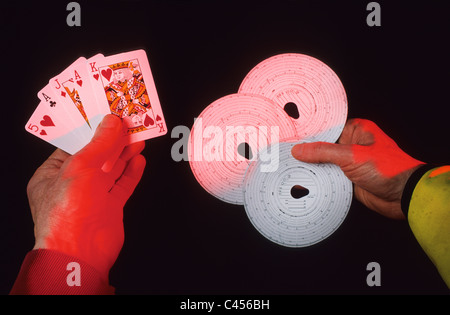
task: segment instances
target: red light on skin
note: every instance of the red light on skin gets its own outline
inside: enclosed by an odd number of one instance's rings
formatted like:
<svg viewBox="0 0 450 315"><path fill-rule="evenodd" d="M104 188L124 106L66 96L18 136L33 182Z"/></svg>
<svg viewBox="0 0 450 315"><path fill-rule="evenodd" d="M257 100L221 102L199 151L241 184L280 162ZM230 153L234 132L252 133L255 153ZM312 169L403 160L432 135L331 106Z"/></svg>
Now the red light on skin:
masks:
<svg viewBox="0 0 450 315"><path fill-rule="evenodd" d="M75 257L97 269L106 283L108 274L122 247L124 239L123 220L123 207L141 178L145 165L145 159L140 153L145 146L144 142L137 142L122 148L122 121L113 115L107 115L98 128L91 142L72 157L58 148L35 173L28 186L28 194L35 227L36 242L34 249L50 249ZM106 172L105 162L111 163ZM119 155L115 152L120 149Z"/></svg>
<svg viewBox="0 0 450 315"><path fill-rule="evenodd" d="M123 207L126 201L128 192L132 186L126 183L131 181L130 175L140 171L143 163L142 159L133 159L128 164L122 153L121 158L117 160L115 165L108 174L100 168L92 168L82 169L76 164L83 163L74 159L72 166L62 171L64 175L58 181L58 189L52 197L47 198L51 203L46 206L52 214L48 224L48 229L43 246L36 244L38 248L54 249L78 258L90 264L102 273L109 271L120 251L124 241L123 218ZM107 275L102 276L107 280Z"/></svg>
<svg viewBox="0 0 450 315"><path fill-rule="evenodd" d="M419 165L424 163L417 160L411 157L401 150L395 142L388 136L372 121L356 119L350 128L345 128L339 140L339 144L352 144L353 164L357 165L367 163L373 163L377 171L387 178L392 178ZM343 171L345 171L344 166Z"/></svg>
<svg viewBox="0 0 450 315"><path fill-rule="evenodd" d="M423 163L411 157L401 150L395 142L389 137L374 123L367 120L355 119L348 122L343 131L339 140L339 144L335 144L319 142L302 145L303 150L297 150L301 147L294 147L293 152L294 156L300 156L302 161L313 163L331 163L339 165L344 172L354 173L356 171L361 171L360 168L367 168L367 171L373 171L381 173L384 177L391 178L418 165Z"/></svg>
<svg viewBox="0 0 450 315"><path fill-rule="evenodd" d="M386 149L382 145L375 144L368 146L352 145L352 156L353 156L351 164L347 166L344 163L341 167L344 172L349 171L359 165L362 167L366 164L372 164L375 166L374 171L380 173L383 177L392 178L423 163L410 157L405 153L399 149L395 150ZM372 169L373 167L369 166L368 168Z"/></svg>
<svg viewBox="0 0 450 315"><path fill-rule="evenodd" d="M345 174L355 185L355 197L368 207L389 217L398 219L405 218L399 205L404 186L407 180L416 167L424 163L411 157L401 150L394 141L390 138L373 122L361 119L354 119L348 121L337 144L320 142L300 144L293 147L292 152L294 157L304 162L313 163L332 163L341 167Z"/></svg>

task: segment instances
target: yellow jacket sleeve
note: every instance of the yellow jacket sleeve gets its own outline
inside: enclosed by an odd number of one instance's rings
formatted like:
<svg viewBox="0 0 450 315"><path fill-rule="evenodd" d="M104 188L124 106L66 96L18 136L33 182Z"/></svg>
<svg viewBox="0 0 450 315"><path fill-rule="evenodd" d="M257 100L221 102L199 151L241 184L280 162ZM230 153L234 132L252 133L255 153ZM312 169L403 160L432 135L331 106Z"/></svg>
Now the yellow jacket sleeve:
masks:
<svg viewBox="0 0 450 315"><path fill-rule="evenodd" d="M434 264L446 284L450 289L450 166L433 167L427 166L415 172L408 182L405 188L402 199L402 206L403 210L407 216L408 222L413 233L418 242L424 251Z"/></svg>

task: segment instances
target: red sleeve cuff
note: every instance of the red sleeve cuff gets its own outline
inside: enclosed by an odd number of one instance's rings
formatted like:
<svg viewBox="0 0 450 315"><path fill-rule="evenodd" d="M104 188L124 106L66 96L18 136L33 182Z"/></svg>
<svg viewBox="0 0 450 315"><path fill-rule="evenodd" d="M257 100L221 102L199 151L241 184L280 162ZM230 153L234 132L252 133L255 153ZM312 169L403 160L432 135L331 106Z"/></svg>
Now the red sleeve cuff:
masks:
<svg viewBox="0 0 450 315"><path fill-rule="evenodd" d="M39 249L30 251L26 256L23 262L17 278L10 293L12 295L107 295L114 294L114 288L104 281L97 270L77 258L52 250Z"/></svg>

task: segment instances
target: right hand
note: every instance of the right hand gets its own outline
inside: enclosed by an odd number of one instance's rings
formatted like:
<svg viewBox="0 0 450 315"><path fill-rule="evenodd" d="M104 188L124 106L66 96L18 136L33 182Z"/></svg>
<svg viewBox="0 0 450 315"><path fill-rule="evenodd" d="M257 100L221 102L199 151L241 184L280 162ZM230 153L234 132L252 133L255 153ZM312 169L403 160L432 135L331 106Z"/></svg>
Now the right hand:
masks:
<svg viewBox="0 0 450 315"><path fill-rule="evenodd" d="M124 239L123 219L123 207L132 194L142 176L146 163L145 159L140 153L144 148L144 142L136 142L125 147L121 146L123 134L123 122L117 117L109 113L103 120L97 129L91 141L77 153L71 156L58 148L38 169L28 183L27 191L32 215L35 226L34 231L36 240L34 249L50 249L75 257L89 264L100 272L102 278L107 282L109 271L116 259L122 247ZM118 150L122 150L119 157L109 172L103 171L103 165Z"/></svg>
<svg viewBox="0 0 450 315"><path fill-rule="evenodd" d="M323 142L307 143L295 145L292 150L293 157L301 161L309 163L332 163L338 165L349 179L354 183L354 189L355 197L367 207L387 217L397 219L405 219L404 215L401 209L401 197L407 181L413 172L423 163L411 157L401 150L393 140L389 137L372 121L360 119L353 119L348 121L337 144Z"/></svg>

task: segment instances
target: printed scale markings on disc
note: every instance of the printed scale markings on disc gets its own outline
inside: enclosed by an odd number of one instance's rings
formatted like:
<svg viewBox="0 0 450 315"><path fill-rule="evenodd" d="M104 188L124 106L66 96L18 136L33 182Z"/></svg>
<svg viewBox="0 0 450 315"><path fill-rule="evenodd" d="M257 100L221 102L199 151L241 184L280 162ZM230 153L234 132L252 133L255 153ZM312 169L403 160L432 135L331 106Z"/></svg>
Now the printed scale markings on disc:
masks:
<svg viewBox="0 0 450 315"><path fill-rule="evenodd" d="M260 167L264 163L260 160L253 161L246 172L244 182L244 207L249 218L254 227L265 237L273 242L286 247L304 247L313 245L323 240L335 232L344 220L350 208L353 192L351 183L338 166L331 164L313 164L301 162L292 157L291 152L292 146L299 142L284 142L279 144L279 168L272 172L261 172ZM264 155L264 149L259 153Z"/></svg>
<svg viewBox="0 0 450 315"><path fill-rule="evenodd" d="M231 94L218 99L206 107L195 121L189 137L188 154L190 166L196 179L207 192L221 200L232 204L243 205L244 198L242 188L244 175L250 161L256 158L259 148L265 147L269 144L287 138L298 138L293 122L284 110L262 96L242 94ZM249 159L245 158L243 154L238 151L244 143L249 149Z"/></svg>
<svg viewBox="0 0 450 315"><path fill-rule="evenodd" d="M290 115L302 140L315 141L336 142L340 135L347 119L347 97L343 86L337 75L325 64L319 60L303 54L288 53L274 56L262 61L251 70L244 79L239 89L239 93L245 93L261 95L270 99L287 111Z"/></svg>

